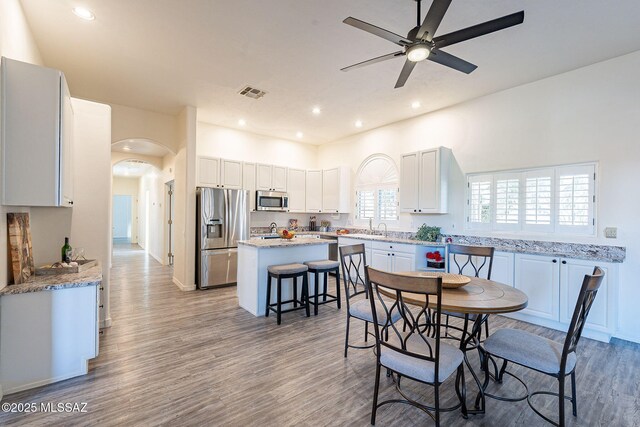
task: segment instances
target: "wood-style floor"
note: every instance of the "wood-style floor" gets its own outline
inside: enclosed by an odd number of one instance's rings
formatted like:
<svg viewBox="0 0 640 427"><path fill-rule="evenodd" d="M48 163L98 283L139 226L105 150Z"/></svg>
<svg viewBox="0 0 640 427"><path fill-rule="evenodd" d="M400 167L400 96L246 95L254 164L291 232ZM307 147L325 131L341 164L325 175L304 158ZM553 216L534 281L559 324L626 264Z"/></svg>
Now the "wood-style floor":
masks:
<svg viewBox="0 0 640 427"><path fill-rule="evenodd" d="M238 307L234 287L208 291L182 292L171 283L171 269L160 265L142 252L131 247L117 247L113 263L111 301L113 325L101 338L99 357L92 361L89 375L4 397L3 402L86 402L87 413L58 413L0 414L0 425L97 425L101 426L140 425L311 426L369 426L375 366L372 350L350 350L348 359L343 357L345 311L322 305L318 317L305 318L302 311L284 314L282 326L277 326L274 318L256 318ZM568 415L568 425L640 426L640 346L620 341L608 345L583 338L579 349L578 374L578 418ZM488 400L486 414L464 420L458 412L443 414L441 422L447 426L477 426L546 425L522 402L514 404ZM378 411L377 426L434 425L427 415L412 407L396 404L383 407ZM499 317L491 319L491 329L514 325L560 341L562 333ZM528 371L525 375L533 388L555 388L554 379ZM389 378L382 375L381 399L397 396ZM454 401L453 384L449 379L442 388L444 402ZM556 400L541 398L540 402L552 414L557 413ZM517 385L512 380L501 387L501 393L517 392ZM410 388L428 399L433 389L419 386ZM355 321L352 330L354 338L362 337L363 329ZM468 376L468 387L474 389Z"/></svg>

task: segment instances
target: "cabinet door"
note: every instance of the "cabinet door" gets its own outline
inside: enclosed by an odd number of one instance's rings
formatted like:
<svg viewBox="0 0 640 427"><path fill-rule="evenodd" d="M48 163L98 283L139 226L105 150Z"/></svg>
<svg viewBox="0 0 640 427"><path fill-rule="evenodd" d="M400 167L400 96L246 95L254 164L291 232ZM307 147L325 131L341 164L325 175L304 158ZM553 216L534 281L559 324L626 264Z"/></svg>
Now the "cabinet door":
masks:
<svg viewBox="0 0 640 427"><path fill-rule="evenodd" d="M284 192L287 191L287 168L279 166L272 166L272 186L275 191L280 191Z"/></svg>
<svg viewBox="0 0 640 427"><path fill-rule="evenodd" d="M60 133L61 145L61 159L60 163L61 173L61 195L60 206L73 206L73 140L74 114L71 102L71 98L65 78L61 76L62 116Z"/></svg>
<svg viewBox="0 0 640 427"><path fill-rule="evenodd" d="M221 162L221 185L223 188L236 189L242 189L243 165L241 161L226 160L224 158Z"/></svg>
<svg viewBox="0 0 640 427"><path fill-rule="evenodd" d="M420 168L419 191L419 211L433 211L438 209L439 194L439 178L438 149L420 152Z"/></svg>
<svg viewBox="0 0 640 427"><path fill-rule="evenodd" d="M373 268L384 271L390 272L392 271L391 260L391 251L385 251L377 249L371 249L371 255L370 264Z"/></svg>
<svg viewBox="0 0 640 427"><path fill-rule="evenodd" d="M322 170L308 170L306 173L306 193L305 191L306 204L305 202L307 212L321 212L322 208L322 183L323 179L322 174Z"/></svg>
<svg viewBox="0 0 640 427"><path fill-rule="evenodd" d="M514 253L500 252L495 251L494 254L491 278L493 280L510 286L514 286ZM481 275L481 277L486 277L486 275Z"/></svg>
<svg viewBox="0 0 640 427"><path fill-rule="evenodd" d="M306 170L294 169L289 168L287 172L287 179L288 181L287 186L289 198L289 212L305 212L305 203L306 181Z"/></svg>
<svg viewBox="0 0 640 427"><path fill-rule="evenodd" d="M339 176L340 172L338 167L331 169L323 170L322 195L322 210L325 212L338 212L339 208L339 195L340 189Z"/></svg>
<svg viewBox="0 0 640 427"><path fill-rule="evenodd" d="M533 255L515 254L515 264L514 287L524 292L528 298L528 306L520 312L541 318L558 321L560 316L559 309L559 259L556 257Z"/></svg>
<svg viewBox="0 0 640 427"><path fill-rule="evenodd" d="M268 191L272 191L272 165L258 164L256 166L256 190Z"/></svg>
<svg viewBox="0 0 640 427"><path fill-rule="evenodd" d="M418 190L419 172L419 168L418 153L409 153L411 154L406 154L401 157L400 199L400 206L401 212L409 212L416 213L418 210L418 200L419 194Z"/></svg>
<svg viewBox="0 0 640 427"><path fill-rule="evenodd" d="M251 163L245 162L243 165L243 190L249 190L250 206L250 211L256 211L255 205L256 201L255 197L256 183L256 167L255 163Z"/></svg>
<svg viewBox="0 0 640 427"><path fill-rule="evenodd" d="M415 261L415 253L394 252L392 255L393 268L392 272L407 272L416 270Z"/></svg>
<svg viewBox="0 0 640 427"><path fill-rule="evenodd" d="M218 187L220 184L220 159L216 158L204 157L199 157L198 162L198 186L207 187Z"/></svg>
<svg viewBox="0 0 640 427"><path fill-rule="evenodd" d="M573 314L582 283L586 274L592 274L595 266L597 265L603 269L605 276L588 315L585 327L590 329L594 329L606 332L611 328L608 321L610 314L607 310L611 303L609 293L610 279L611 281L610 273L611 269L599 262L569 259L563 259L561 265L560 290L561 311L560 321L569 325Z"/></svg>

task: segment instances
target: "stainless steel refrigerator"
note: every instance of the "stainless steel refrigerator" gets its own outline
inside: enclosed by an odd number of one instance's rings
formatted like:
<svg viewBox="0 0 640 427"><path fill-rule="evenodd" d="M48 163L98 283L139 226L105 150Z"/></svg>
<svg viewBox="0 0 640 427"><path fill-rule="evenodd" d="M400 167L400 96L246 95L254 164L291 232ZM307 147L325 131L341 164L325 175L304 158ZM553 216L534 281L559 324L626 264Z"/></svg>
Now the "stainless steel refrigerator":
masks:
<svg viewBox="0 0 640 427"><path fill-rule="evenodd" d="M197 230L196 249L196 281L198 288L203 289L234 284L237 280L237 241L249 239L249 191L199 187L196 192L196 226Z"/></svg>

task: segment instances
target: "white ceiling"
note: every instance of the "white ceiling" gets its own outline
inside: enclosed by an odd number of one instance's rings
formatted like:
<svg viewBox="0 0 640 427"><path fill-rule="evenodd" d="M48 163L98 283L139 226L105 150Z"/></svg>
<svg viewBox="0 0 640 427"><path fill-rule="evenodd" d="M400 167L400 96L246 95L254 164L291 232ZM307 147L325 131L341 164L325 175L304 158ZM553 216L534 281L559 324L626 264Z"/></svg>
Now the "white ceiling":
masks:
<svg viewBox="0 0 640 427"><path fill-rule="evenodd" d="M123 161L113 166L113 176L122 177L134 178L138 178L146 174L152 167L151 165L143 162L135 161Z"/></svg>
<svg viewBox="0 0 640 427"><path fill-rule="evenodd" d="M322 143L372 128L621 55L640 49L637 20L640 15L640 0L603 1L599 0L454 0L436 36L525 9L524 24L443 49L479 66L470 76L427 61L419 63L403 89L393 88L404 61L400 58L344 73L339 68L397 50L394 44L341 23L350 15L403 35L415 24L415 2L411 0L108 0L85 0L81 2L96 14L95 21L86 22L73 15L70 9L80 3L75 0L21 0L46 65L64 70L73 96L176 115L183 105L197 106L199 120L238 129L238 118L247 119L246 131L295 140L296 131L304 132L303 142ZM252 100L236 94L246 83L268 92L262 100ZM420 100L422 107L415 111L409 106L413 100ZM312 106L321 106L321 116L311 115ZM365 122L362 129L354 128L356 118ZM432 2L424 0L423 15Z"/></svg>

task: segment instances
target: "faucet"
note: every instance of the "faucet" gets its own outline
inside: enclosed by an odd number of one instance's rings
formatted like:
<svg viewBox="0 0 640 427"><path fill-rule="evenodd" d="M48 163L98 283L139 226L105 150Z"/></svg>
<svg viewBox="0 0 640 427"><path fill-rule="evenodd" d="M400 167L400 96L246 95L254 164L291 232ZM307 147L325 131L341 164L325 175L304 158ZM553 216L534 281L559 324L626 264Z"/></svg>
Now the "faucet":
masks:
<svg viewBox="0 0 640 427"><path fill-rule="evenodd" d="M369 230L371 233L372 229L372 218L369 218Z"/></svg>
<svg viewBox="0 0 640 427"><path fill-rule="evenodd" d="M273 221L270 225L270 232L273 234L277 233L277 224L274 222Z"/></svg>
<svg viewBox="0 0 640 427"><path fill-rule="evenodd" d="M382 225L384 225L384 237L387 237L387 227L386 223L379 223L378 227L377 228L378 231L380 227Z"/></svg>

